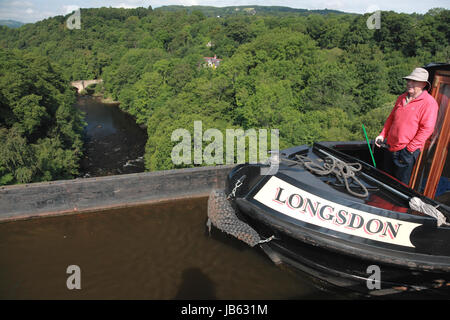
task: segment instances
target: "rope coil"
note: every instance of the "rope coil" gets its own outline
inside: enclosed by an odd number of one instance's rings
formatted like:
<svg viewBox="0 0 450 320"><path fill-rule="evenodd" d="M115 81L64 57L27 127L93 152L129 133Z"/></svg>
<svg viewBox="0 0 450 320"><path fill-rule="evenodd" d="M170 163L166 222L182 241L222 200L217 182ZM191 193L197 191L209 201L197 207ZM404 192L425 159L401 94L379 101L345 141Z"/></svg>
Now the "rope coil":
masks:
<svg viewBox="0 0 450 320"><path fill-rule="evenodd" d="M368 191L365 185L356 177L356 173L362 169L362 165L359 163L346 163L342 161L338 160L334 158L327 157L323 160L321 159L317 159L317 162L313 161L313 160L306 156L296 155L296 160L282 159L292 162L300 164L313 173L323 176L326 176L332 174L335 176L340 183L345 185L347 191L351 194L358 197L364 198L369 195ZM362 189L362 193L355 192L349 187L354 181ZM349 179L351 181L349 184Z"/></svg>

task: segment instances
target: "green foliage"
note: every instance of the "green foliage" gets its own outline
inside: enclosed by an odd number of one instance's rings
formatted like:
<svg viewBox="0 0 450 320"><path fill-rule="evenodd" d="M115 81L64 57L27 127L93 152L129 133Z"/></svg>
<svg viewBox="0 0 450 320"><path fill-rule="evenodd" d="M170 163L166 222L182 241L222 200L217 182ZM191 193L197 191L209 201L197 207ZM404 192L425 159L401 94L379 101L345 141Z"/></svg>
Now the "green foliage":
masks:
<svg viewBox="0 0 450 320"><path fill-rule="evenodd" d="M384 55L375 45L359 44L350 47L342 57L342 61L357 80L357 82L353 90L353 94L359 110L353 110L358 114L363 114L381 105L390 99L387 95L388 89L388 71L385 65Z"/></svg>
<svg viewBox="0 0 450 320"><path fill-rule="evenodd" d="M336 62L331 63L325 62L315 70L314 76L310 77L304 89L301 91L299 107L302 111L320 110L329 107L339 108L351 114L358 112L358 106L355 94L355 89L360 83L358 78L352 73L350 68L344 64Z"/></svg>
<svg viewBox="0 0 450 320"><path fill-rule="evenodd" d="M2 140L0 164L0 183L24 182L67 177L75 173L82 146L79 137L82 126L80 115L70 108L74 96L67 89L67 81L102 78L104 83L96 86L95 91L120 102L120 107L135 117L138 123L147 125L148 135L145 158L148 171L180 167L173 164L170 157L176 142L170 140L173 130L184 128L193 135L193 121L202 120L204 130L215 127L225 136L226 129L279 129L281 148L323 140L365 140L360 125L364 123L370 139L378 135L396 97L406 89L403 77L415 67L431 62L450 62L450 10L434 8L424 15L381 12L381 29L368 29L366 22L370 15L345 14L329 10L315 11L277 7L251 6L256 12L239 7L218 8L195 6L191 7L169 6L154 10L150 8L124 9L113 8L81 9L82 30L68 30L65 24L67 17L59 16L15 29L0 28L0 48L18 49L22 52L0 50L0 136ZM205 67L203 56L223 59L217 69ZM42 55L49 59L37 59Z"/></svg>
<svg viewBox="0 0 450 320"><path fill-rule="evenodd" d="M0 49L0 98L1 104L0 127L0 184L23 183L71 178L78 173L78 164L81 154L82 145L81 134L83 127L82 117L72 106L75 100L73 91L68 85L68 81L58 73L46 58L23 52Z"/></svg>
<svg viewBox="0 0 450 320"><path fill-rule="evenodd" d="M16 181L19 183L31 182L36 172L35 160L35 156L32 149L28 147L26 138L21 135L20 130L16 126L8 130L3 127L0 131L0 167L3 173L2 180L8 182Z"/></svg>

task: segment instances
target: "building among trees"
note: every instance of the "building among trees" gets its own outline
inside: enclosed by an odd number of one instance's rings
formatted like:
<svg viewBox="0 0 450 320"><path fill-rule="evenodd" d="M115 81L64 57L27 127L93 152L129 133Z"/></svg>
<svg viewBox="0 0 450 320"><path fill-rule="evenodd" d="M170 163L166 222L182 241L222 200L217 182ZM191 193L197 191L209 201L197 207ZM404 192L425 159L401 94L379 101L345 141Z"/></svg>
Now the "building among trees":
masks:
<svg viewBox="0 0 450 320"><path fill-rule="evenodd" d="M215 54L214 57L204 57L204 58L206 62L206 66L210 67L214 69L216 69L220 64L220 62L224 59L218 59Z"/></svg>

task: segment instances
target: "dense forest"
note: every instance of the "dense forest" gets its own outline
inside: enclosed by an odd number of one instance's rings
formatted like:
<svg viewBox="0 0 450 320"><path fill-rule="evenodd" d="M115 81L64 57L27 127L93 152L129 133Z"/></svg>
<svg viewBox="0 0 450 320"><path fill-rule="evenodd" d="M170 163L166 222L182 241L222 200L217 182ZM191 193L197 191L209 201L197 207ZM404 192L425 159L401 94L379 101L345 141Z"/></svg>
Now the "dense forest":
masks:
<svg viewBox="0 0 450 320"><path fill-rule="evenodd" d="M0 184L22 183L46 180L72 178L78 171L78 164L82 151L83 143L81 138L84 122L80 113L72 107L75 101L73 91L66 81L50 62L48 58L23 51L0 49Z"/></svg>
<svg viewBox="0 0 450 320"><path fill-rule="evenodd" d="M413 68L432 62L450 62L450 9L433 9L424 15L381 12L381 29L369 29L366 24L369 14L361 15L325 12L321 13L274 10L257 11L241 10L247 14L210 15L203 7L185 10L148 7L133 9L102 8L81 10L81 29L68 29L66 25L67 16L58 16L14 29L0 26L0 104L0 184L65 178L77 172L77 159L82 151L80 137L82 122L79 114L70 108L75 96L66 85L72 80L103 78L103 83L95 88L98 93L120 102L120 107L135 117L138 123L147 125L148 137L145 157L147 170L159 170L177 167L171 162L171 150L177 143L170 140L174 129L183 128L193 131L194 121L202 120L204 130L215 128L225 133L225 129L279 129L281 148L324 140L363 140L362 123L366 128L370 138L378 134L397 96L404 91L405 83L402 77L410 73ZM206 67L204 57L215 57L222 59L218 68Z"/></svg>

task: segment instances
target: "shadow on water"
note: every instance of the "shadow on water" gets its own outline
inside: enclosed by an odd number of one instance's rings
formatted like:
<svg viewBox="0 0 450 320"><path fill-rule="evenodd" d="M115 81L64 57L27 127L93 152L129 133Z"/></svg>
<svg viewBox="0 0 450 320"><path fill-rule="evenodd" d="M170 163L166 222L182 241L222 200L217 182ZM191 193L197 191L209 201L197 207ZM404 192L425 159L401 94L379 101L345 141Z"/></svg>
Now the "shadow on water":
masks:
<svg viewBox="0 0 450 320"><path fill-rule="evenodd" d="M217 299L215 292L215 287L213 283L210 278L203 273L200 269L196 268L188 268L183 271L182 276L182 282L176 295L173 299L182 300L190 299L199 300L210 300Z"/></svg>

